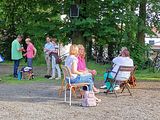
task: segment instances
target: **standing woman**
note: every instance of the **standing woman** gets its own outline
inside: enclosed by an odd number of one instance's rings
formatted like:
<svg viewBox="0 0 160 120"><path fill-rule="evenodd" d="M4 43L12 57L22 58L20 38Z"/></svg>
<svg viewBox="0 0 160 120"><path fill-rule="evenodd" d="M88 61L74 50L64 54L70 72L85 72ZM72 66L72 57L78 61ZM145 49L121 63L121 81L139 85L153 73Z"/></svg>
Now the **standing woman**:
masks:
<svg viewBox="0 0 160 120"><path fill-rule="evenodd" d="M51 55L52 71L52 77L48 78L50 79L54 79L58 80L61 79L61 71L59 65L58 61L57 63L58 55L58 45L56 43L56 38L52 38L51 40L52 44L52 47L50 51L49 52L50 56ZM55 76L57 70L58 76L56 79Z"/></svg>
<svg viewBox="0 0 160 120"><path fill-rule="evenodd" d="M27 57L27 65L28 67L32 67L33 59L36 55L37 51L33 44L32 43L30 38L26 38L25 43L26 41L27 47L27 49L25 54L23 55Z"/></svg>

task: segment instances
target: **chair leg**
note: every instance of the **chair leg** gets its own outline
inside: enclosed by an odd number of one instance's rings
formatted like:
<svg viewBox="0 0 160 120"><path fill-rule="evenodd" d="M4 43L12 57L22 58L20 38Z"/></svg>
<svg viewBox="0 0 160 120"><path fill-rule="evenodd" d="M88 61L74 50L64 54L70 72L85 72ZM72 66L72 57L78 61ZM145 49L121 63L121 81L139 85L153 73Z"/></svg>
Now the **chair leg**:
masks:
<svg viewBox="0 0 160 120"><path fill-rule="evenodd" d="M64 97L65 95L64 100L66 103L66 84L65 86L65 92Z"/></svg>
<svg viewBox="0 0 160 120"><path fill-rule="evenodd" d="M70 101L69 105L71 106L71 102L72 92L72 86L70 89Z"/></svg>
<svg viewBox="0 0 160 120"><path fill-rule="evenodd" d="M123 92L125 88L125 84L122 89L121 93L123 93Z"/></svg>
<svg viewBox="0 0 160 120"><path fill-rule="evenodd" d="M125 84L126 87L131 96L132 96L132 94L130 90L130 88L128 84L129 83Z"/></svg>
<svg viewBox="0 0 160 120"><path fill-rule="evenodd" d="M118 98L116 90L113 90L114 93L117 99L117 96Z"/></svg>
<svg viewBox="0 0 160 120"><path fill-rule="evenodd" d="M61 88L59 90L58 95L61 96L63 91L64 91L63 86L64 88L64 81L66 80L63 79L61 84Z"/></svg>
<svg viewBox="0 0 160 120"><path fill-rule="evenodd" d="M76 88L72 87L72 91L75 98L77 98L76 92Z"/></svg>

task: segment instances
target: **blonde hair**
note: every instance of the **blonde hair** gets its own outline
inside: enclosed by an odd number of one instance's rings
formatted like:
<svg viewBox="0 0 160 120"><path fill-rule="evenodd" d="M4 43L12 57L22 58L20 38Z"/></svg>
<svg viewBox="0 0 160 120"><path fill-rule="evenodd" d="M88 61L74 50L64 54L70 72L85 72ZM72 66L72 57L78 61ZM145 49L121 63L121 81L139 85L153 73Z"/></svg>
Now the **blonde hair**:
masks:
<svg viewBox="0 0 160 120"><path fill-rule="evenodd" d="M74 55L77 56L78 54L78 46L74 44L70 46L70 55Z"/></svg>
<svg viewBox="0 0 160 120"><path fill-rule="evenodd" d="M25 42L26 41L27 42L31 42L31 39L30 38L26 38Z"/></svg>
<svg viewBox="0 0 160 120"><path fill-rule="evenodd" d="M84 49L84 53L83 54L79 54L79 56L85 58L86 53L85 50L84 46L81 44L79 44L78 47L80 49Z"/></svg>

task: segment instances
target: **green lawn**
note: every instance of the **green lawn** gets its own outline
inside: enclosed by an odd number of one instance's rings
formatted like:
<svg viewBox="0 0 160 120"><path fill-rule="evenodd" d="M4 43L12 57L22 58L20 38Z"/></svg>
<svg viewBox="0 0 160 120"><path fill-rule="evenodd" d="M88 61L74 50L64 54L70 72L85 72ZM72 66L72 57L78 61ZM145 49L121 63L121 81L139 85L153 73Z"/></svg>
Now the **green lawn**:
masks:
<svg viewBox="0 0 160 120"><path fill-rule="evenodd" d="M1 83L14 84L21 84L41 82L48 82L52 84L52 83L60 84L60 81L55 81L53 82L53 80L49 80L42 77L36 77L32 80L19 80L14 78L10 75L11 76L1 75L0 78ZM137 70L136 72L136 76L137 80L160 80L160 72L158 73L153 73L151 70L147 69L145 70ZM87 63L88 68L91 69L95 69L97 72L97 74L95 78L96 80L100 80L103 81L103 75L105 72L107 67L110 68L110 65L105 65L97 64L93 61L91 61ZM7 64L12 65L9 61L8 63L4 63ZM43 64L40 66L44 66L44 64ZM24 64L23 62L22 64Z"/></svg>

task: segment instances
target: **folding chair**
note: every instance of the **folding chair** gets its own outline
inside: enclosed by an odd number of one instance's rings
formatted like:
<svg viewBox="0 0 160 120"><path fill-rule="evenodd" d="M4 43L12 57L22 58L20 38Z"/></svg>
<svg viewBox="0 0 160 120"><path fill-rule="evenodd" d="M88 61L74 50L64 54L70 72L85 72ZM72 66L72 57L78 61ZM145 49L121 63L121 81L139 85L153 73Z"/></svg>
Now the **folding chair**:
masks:
<svg viewBox="0 0 160 120"><path fill-rule="evenodd" d="M121 85L122 89L121 93L123 93L124 89L126 88L132 97L132 94L130 90L130 86L129 81L131 76L133 75L136 68L135 66L120 66L114 78L113 79L107 78L106 82L107 80L110 84L110 85L109 89L105 92L108 94L111 90L115 95L117 98L117 93L115 89L114 91L114 86L117 82L121 82ZM120 80L118 80L116 79L118 75L120 72L130 72L130 75L128 79Z"/></svg>
<svg viewBox="0 0 160 120"><path fill-rule="evenodd" d="M68 67L67 66L63 66L62 64L62 69L64 76L64 85L65 89L64 87L65 93L64 100L66 103L66 97L67 99L66 95L67 87L69 89L70 93L69 101L69 105L71 106L71 102L72 92L73 91L72 88L76 88L74 89L86 86L88 90L88 87L89 83L76 83L72 84L70 80L71 80L71 73Z"/></svg>

